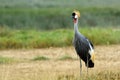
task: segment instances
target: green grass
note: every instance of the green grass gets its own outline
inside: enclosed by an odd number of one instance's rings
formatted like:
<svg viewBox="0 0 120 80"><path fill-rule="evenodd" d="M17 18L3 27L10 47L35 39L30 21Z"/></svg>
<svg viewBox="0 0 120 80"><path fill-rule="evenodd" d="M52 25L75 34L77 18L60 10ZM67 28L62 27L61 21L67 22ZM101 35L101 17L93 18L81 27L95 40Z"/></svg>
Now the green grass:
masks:
<svg viewBox="0 0 120 80"><path fill-rule="evenodd" d="M37 56L31 60L36 61L38 61L49 60L49 58L44 56Z"/></svg>
<svg viewBox="0 0 120 80"><path fill-rule="evenodd" d="M20 6L20 8L27 7L34 8L38 8L47 7L45 8L50 7L64 7L62 8L67 7L77 7L75 6L84 7L113 7L118 8L120 6L119 3L120 1L118 0L113 0L115 1L111 0L90 0L92 1L86 0L74 0L76 1L71 0L67 1L69 0L45 0L45 3L44 0L21 0L19 1L15 0L9 1L11 0L0 0L0 7L11 8L15 7L19 8Z"/></svg>
<svg viewBox="0 0 120 80"><path fill-rule="evenodd" d="M66 28L71 28L72 23L71 14L72 13L74 9L80 10L81 14L80 23L81 26L113 26L115 26L113 27L120 26L119 20L120 22L120 8L119 10L120 4L119 6L120 0L91 0L93 1L85 0L64 0L46 0L44 3L44 0L19 0L21 1L15 0L0 0L0 26L5 26L9 27L13 29L22 29L27 28L43 29L47 30L51 29Z"/></svg>
<svg viewBox="0 0 120 80"><path fill-rule="evenodd" d="M68 55L65 55L61 57L57 60L76 60L76 59Z"/></svg>
<svg viewBox="0 0 120 80"><path fill-rule="evenodd" d="M74 34L73 30L69 29L61 29L48 31L34 30L13 30L9 29L1 28L0 33L0 37L1 35L0 40L0 49L10 49L27 48L29 49L34 48L38 48L53 47L57 47L72 46L72 42ZM120 35L120 29L118 28L119 29L111 28L89 28L85 27L87 28L80 28L80 32L93 42L94 45L105 45L116 44L120 44L120 38L119 33Z"/></svg>
<svg viewBox="0 0 120 80"><path fill-rule="evenodd" d="M0 56L0 64L9 64L15 62L15 59L7 57L4 57Z"/></svg>
<svg viewBox="0 0 120 80"><path fill-rule="evenodd" d="M28 28L35 29L42 29L46 30L64 28L71 28L72 24L72 20L71 15L74 9L70 8L46 8L36 9L22 8L18 9L12 8L14 9L8 8L6 9L0 9L0 26L4 27L9 27L13 29L30 29ZM108 8L102 8L94 7L96 8L91 8L87 7L89 8L78 8L78 11L79 9L81 13L80 24L82 26L91 26L89 27L98 26L114 26L116 27L120 25L119 20L120 22L120 9Z"/></svg>

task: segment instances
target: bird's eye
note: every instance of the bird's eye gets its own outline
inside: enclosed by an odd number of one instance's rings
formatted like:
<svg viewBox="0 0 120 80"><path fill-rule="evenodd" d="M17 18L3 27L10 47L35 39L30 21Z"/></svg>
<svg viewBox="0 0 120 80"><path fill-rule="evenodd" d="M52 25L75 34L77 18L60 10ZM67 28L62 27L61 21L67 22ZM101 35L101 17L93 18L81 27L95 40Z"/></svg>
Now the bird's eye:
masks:
<svg viewBox="0 0 120 80"><path fill-rule="evenodd" d="M72 16L75 16L75 13L72 13Z"/></svg>

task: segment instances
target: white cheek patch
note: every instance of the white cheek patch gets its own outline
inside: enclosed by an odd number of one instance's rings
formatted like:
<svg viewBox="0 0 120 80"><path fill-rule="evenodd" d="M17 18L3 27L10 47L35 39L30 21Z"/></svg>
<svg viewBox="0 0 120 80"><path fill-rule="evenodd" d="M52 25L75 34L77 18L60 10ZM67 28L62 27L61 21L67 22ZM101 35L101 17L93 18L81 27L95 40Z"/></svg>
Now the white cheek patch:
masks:
<svg viewBox="0 0 120 80"><path fill-rule="evenodd" d="M77 14L76 16L75 14L75 18L78 18Z"/></svg>

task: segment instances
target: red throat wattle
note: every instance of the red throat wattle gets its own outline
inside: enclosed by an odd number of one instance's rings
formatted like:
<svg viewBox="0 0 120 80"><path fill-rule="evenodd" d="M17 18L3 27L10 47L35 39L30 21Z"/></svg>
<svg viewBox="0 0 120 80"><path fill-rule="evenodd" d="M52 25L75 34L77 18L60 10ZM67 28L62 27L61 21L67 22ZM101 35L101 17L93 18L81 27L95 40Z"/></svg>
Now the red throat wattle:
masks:
<svg viewBox="0 0 120 80"><path fill-rule="evenodd" d="M73 21L75 24L77 21L77 19L74 18Z"/></svg>

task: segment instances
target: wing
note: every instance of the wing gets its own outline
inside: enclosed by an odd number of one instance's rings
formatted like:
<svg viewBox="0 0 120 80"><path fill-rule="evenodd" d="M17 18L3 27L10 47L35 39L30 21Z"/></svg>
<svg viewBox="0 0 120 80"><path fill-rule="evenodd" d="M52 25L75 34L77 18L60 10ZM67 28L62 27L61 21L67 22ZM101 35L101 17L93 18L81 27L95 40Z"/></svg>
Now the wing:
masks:
<svg viewBox="0 0 120 80"><path fill-rule="evenodd" d="M91 46L94 50L94 46L92 42L86 38L88 42Z"/></svg>
<svg viewBox="0 0 120 80"><path fill-rule="evenodd" d="M94 47L92 43L88 40L87 40L89 44L90 49L89 50L90 59L89 60L89 67L94 67L95 54L94 53Z"/></svg>
<svg viewBox="0 0 120 80"><path fill-rule="evenodd" d="M85 62L87 62L87 55L89 59L90 57L90 55L88 53L90 49L87 39L84 37L79 37L78 39L78 37L74 39L74 46L77 53L81 59Z"/></svg>
<svg viewBox="0 0 120 80"><path fill-rule="evenodd" d="M76 37L74 40L74 46L77 53L82 60L86 63L87 63L87 56L90 62L89 65L90 66L88 67L93 66L94 62L93 64L94 58L94 54L93 56L94 48L94 47L91 41L89 41L86 37L82 36L78 36L80 37ZM93 65L91 65L91 64L92 64Z"/></svg>

